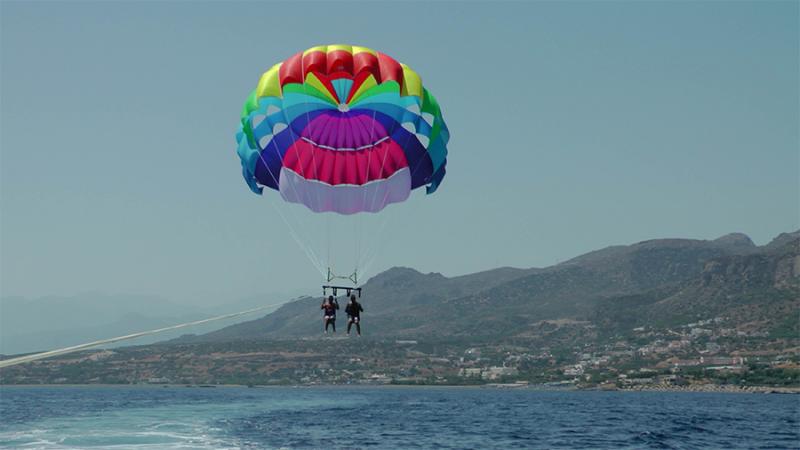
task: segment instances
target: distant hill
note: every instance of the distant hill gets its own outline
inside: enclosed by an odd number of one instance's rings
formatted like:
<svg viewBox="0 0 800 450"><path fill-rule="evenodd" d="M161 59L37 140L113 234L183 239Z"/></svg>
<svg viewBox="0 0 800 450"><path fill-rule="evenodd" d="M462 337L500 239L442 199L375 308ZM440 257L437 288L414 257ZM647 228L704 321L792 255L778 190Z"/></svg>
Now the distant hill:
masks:
<svg viewBox="0 0 800 450"><path fill-rule="evenodd" d="M645 241L631 245L610 247L582 255L551 267L526 269L504 268L451 278L435 273L424 274L409 268L393 268L370 279L364 286L364 328L371 336L482 337L511 337L532 332L542 321L553 320L587 321L596 325L600 331L610 333L643 325L666 325L690 322L695 319L725 315L743 325L757 322L762 329L791 331L793 324L787 318L796 318L800 293L800 232L783 234L764 247L758 247L744 234L730 234L715 240L666 239ZM307 297L287 304L267 316L197 336L185 336L174 342L208 342L260 338L294 338L317 335L321 332L320 298ZM344 328L344 314L338 326Z"/></svg>
<svg viewBox="0 0 800 450"><path fill-rule="evenodd" d="M765 250L770 250L779 248L797 240L800 236L800 230L788 233L782 233L774 239L769 243L762 248Z"/></svg>
<svg viewBox="0 0 800 450"><path fill-rule="evenodd" d="M439 305L449 298L466 296L472 292L489 289L502 283L535 272L540 269L526 269L502 268L465 276L448 278L438 273L422 274L413 269L396 267L375 276L364 285L365 296L362 300L365 310L369 311L371 332L381 329L381 334L403 334L396 326L401 318L407 322L402 328L414 329L416 320L421 307ZM200 336L186 336L175 342L230 340L251 337L299 337L317 334L320 329L321 317L319 310L321 297L305 297L284 305L276 311L263 318L242 323ZM340 298L342 318L345 299ZM339 321L339 327L344 326L344 321Z"/></svg>
<svg viewBox="0 0 800 450"><path fill-rule="evenodd" d="M599 321L618 327L626 322L629 326L666 326L695 321L699 319L722 316L731 319L731 323L752 331L777 332L790 329L796 330L794 336L800 336L800 250L800 235L795 234L795 239L775 241L749 254L729 255L708 260L699 273L682 283L662 289L643 293L636 297L609 300L602 305L602 312L597 315Z"/></svg>

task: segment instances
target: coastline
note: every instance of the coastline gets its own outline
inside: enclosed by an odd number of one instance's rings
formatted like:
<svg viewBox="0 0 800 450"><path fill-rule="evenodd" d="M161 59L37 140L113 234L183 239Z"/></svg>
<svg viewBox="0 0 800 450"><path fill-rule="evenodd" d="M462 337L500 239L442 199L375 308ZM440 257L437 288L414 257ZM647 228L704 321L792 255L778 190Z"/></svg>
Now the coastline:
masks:
<svg viewBox="0 0 800 450"><path fill-rule="evenodd" d="M647 386L606 387L602 386L582 387L577 386L565 387L557 387L541 385L533 385L492 383L479 385L437 384L420 384L416 385L402 384L297 384L275 385L254 385L226 384L210 385L160 384L0 384L0 390L7 388L110 388L162 389L167 388L192 388L199 389L220 388L224 389L239 388L261 389L278 388L323 388L327 389L354 388L360 388L407 389L411 388L422 389L487 389L541 391L606 392L660 392L683 393L726 393L749 394L800 394L800 387L743 386L729 385L700 384L681 386L669 386L665 385Z"/></svg>
<svg viewBox="0 0 800 450"><path fill-rule="evenodd" d="M761 394L800 394L800 387L786 387L752 386L720 385L710 384L695 384L697 385L677 386L633 386L617 389L619 391L644 392L684 392L707 393L738 393Z"/></svg>

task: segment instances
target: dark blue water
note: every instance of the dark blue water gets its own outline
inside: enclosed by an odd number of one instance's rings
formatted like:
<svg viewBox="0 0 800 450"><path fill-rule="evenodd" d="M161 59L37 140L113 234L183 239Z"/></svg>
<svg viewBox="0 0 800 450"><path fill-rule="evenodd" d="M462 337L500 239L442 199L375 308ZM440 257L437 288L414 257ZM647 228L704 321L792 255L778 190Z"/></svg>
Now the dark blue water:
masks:
<svg viewBox="0 0 800 450"><path fill-rule="evenodd" d="M460 388L239 388L35 387L0 387L0 448L236 449L287 448L628 448L758 448L773 449L800 448L800 396L786 395L692 393L554 392Z"/></svg>

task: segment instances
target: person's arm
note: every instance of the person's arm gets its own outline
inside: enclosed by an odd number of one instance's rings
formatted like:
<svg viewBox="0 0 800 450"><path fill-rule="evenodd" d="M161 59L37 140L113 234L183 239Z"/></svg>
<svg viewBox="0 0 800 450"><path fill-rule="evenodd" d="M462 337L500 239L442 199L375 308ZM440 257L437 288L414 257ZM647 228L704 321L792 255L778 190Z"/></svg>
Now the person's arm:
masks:
<svg viewBox="0 0 800 450"><path fill-rule="evenodd" d="M362 308L361 304L359 304L359 311L362 312L364 311L363 306Z"/></svg>

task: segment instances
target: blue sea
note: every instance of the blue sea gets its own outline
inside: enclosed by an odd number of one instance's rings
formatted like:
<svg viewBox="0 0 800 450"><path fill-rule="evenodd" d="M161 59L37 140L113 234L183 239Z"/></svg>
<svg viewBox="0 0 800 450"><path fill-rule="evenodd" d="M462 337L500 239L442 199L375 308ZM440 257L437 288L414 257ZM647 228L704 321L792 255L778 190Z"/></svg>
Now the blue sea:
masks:
<svg viewBox="0 0 800 450"><path fill-rule="evenodd" d="M754 448L775 449L800 448L800 396L764 394L551 391L416 387L189 388L183 387L4 387L0 387L0 448L45 449L231 449L354 448L564 448L574 449L621 448L641 449L648 448Z"/></svg>

